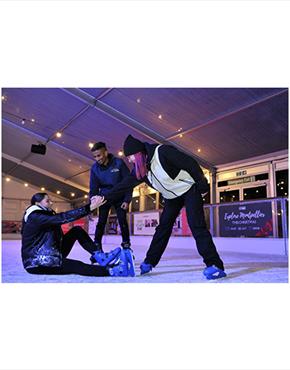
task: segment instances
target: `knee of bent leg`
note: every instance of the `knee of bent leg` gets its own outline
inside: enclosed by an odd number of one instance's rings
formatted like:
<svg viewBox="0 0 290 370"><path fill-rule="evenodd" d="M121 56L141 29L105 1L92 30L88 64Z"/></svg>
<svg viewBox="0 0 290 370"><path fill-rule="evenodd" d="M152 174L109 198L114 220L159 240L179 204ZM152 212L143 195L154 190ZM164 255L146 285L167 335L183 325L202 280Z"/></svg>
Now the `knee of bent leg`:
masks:
<svg viewBox="0 0 290 370"><path fill-rule="evenodd" d="M84 229L80 226L73 226L73 228L72 229L77 232L84 231Z"/></svg>

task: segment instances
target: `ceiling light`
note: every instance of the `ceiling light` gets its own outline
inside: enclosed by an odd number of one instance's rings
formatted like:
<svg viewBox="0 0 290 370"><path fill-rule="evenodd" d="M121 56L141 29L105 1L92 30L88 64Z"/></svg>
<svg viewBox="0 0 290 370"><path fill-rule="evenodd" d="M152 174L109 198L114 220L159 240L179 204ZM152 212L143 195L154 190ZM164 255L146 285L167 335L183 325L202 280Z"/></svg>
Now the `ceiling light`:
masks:
<svg viewBox="0 0 290 370"><path fill-rule="evenodd" d="M2 98L1 98L3 102L6 102L7 101L7 97L4 95L2 95Z"/></svg>
<svg viewBox="0 0 290 370"><path fill-rule="evenodd" d="M201 151L201 149L199 147L197 151L200 153Z"/></svg>
<svg viewBox="0 0 290 370"><path fill-rule="evenodd" d="M75 193L71 193L71 197L74 197L75 195Z"/></svg>
<svg viewBox="0 0 290 370"><path fill-rule="evenodd" d="M137 103L140 103L141 101L141 99L139 98L137 98Z"/></svg>
<svg viewBox="0 0 290 370"><path fill-rule="evenodd" d="M162 118L162 115L160 114L159 113L158 117L161 121Z"/></svg>
<svg viewBox="0 0 290 370"><path fill-rule="evenodd" d="M179 137L182 138L183 136L183 134L180 134Z"/></svg>
<svg viewBox="0 0 290 370"><path fill-rule="evenodd" d="M24 186L27 187L28 187L28 183L24 183Z"/></svg>
<svg viewBox="0 0 290 370"><path fill-rule="evenodd" d="M71 162L73 160L69 159L68 158L68 162Z"/></svg>
<svg viewBox="0 0 290 370"><path fill-rule="evenodd" d="M56 193L59 195L61 193L58 189Z"/></svg>
<svg viewBox="0 0 290 370"><path fill-rule="evenodd" d="M41 191L45 191L45 188L43 187L41 187Z"/></svg>
<svg viewBox="0 0 290 370"><path fill-rule="evenodd" d="M34 117L33 119L32 117L31 122L34 123L35 121Z"/></svg>
<svg viewBox="0 0 290 370"><path fill-rule="evenodd" d="M93 143L89 143L89 148L92 149L94 145Z"/></svg>
<svg viewBox="0 0 290 370"><path fill-rule="evenodd" d="M84 198L87 199L88 197L88 195L84 195Z"/></svg>
<svg viewBox="0 0 290 370"><path fill-rule="evenodd" d="M9 182L10 182L11 179L8 177L6 177L6 181Z"/></svg>
<svg viewBox="0 0 290 370"><path fill-rule="evenodd" d="M123 156L123 151L120 150L118 153L119 156Z"/></svg>
<svg viewBox="0 0 290 370"><path fill-rule="evenodd" d="M56 135L56 137L60 138L62 135L62 133L61 132L57 132Z"/></svg>
<svg viewBox="0 0 290 370"><path fill-rule="evenodd" d="M21 122L23 126L25 124L26 120L23 118Z"/></svg>

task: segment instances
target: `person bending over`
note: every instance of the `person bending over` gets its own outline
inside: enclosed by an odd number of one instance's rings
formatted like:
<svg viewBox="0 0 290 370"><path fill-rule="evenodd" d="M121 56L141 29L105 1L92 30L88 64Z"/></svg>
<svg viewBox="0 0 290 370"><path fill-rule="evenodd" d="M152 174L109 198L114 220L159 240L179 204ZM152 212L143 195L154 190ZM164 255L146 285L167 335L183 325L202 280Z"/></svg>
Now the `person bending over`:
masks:
<svg viewBox="0 0 290 370"><path fill-rule="evenodd" d="M105 199L110 200L121 195L122 192L126 192L143 182L160 192L165 200L165 203L158 227L157 227L144 261L140 266L141 274L148 273L158 264L167 245L172 232L174 223L182 208L185 206L188 223L196 243L197 249L199 253L202 257L206 267L203 272L207 279L214 279L225 277L224 265L216 249L210 233L207 228L204 215L202 198L209 190L209 186L201 168L195 159L173 147L169 145L159 145L142 142L129 134L124 143L124 153L128 160L134 164L134 168L130 175L105 195Z"/></svg>

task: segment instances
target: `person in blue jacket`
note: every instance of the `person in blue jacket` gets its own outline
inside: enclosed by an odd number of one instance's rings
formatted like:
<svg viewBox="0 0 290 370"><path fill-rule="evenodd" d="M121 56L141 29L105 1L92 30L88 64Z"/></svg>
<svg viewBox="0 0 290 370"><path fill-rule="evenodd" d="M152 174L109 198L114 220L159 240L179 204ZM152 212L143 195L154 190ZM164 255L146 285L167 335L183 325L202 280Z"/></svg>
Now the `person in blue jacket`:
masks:
<svg viewBox="0 0 290 370"><path fill-rule="evenodd" d="M110 152L109 154L105 143L101 142L96 142L91 149L95 162L91 168L90 177L90 198L96 195L105 196L115 185L119 183L131 173L122 158L116 158ZM113 205L115 208L122 235L122 241L121 246L125 249L130 249L130 237L127 219L127 211L132 198L132 188L130 190L103 205L99 209L99 217L95 232L94 241L97 249L100 252L95 254L95 258L92 259L92 262L105 263L107 259L107 253L104 253L102 246L102 239L107 221L110 210Z"/></svg>

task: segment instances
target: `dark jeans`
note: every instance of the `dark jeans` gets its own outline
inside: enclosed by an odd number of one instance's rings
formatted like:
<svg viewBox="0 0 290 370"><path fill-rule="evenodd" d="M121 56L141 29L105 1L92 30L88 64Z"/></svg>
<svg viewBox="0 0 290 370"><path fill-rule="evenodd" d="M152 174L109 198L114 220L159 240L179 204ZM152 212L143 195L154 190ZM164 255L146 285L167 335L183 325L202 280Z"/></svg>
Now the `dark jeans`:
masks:
<svg viewBox="0 0 290 370"><path fill-rule="evenodd" d="M203 258L204 263L208 266L215 265L220 268L224 269L223 263L218 254L210 233L207 228L204 215L202 196L194 184L186 193L181 196L174 199L166 200L164 208L160 218L160 223L157 228L146 255L145 262L150 264L156 266L165 250L172 232L174 223L183 206L185 206L188 223L191 230L192 234L195 239L198 252Z"/></svg>
<svg viewBox="0 0 290 370"><path fill-rule="evenodd" d="M104 267L99 266L95 265L86 264L80 261L66 258L72 249L75 241L79 242L81 246L91 254L97 249L95 245L85 230L78 226L75 226L66 233L63 237L61 248L62 253L63 257L63 261L62 266L58 267L39 267L27 269L27 272L34 274L62 275L70 274L74 274L86 276L109 276L108 270Z"/></svg>
<svg viewBox="0 0 290 370"><path fill-rule="evenodd" d="M107 203L100 207L99 208L99 217L95 232L95 242L101 245L102 243L102 239L110 210L113 205L116 210L117 216L117 218L120 226L122 238L123 243L129 243L130 241L129 229L127 220L126 215L127 215L127 211L122 209L121 206L123 202L123 199L122 201L116 202L111 202Z"/></svg>

